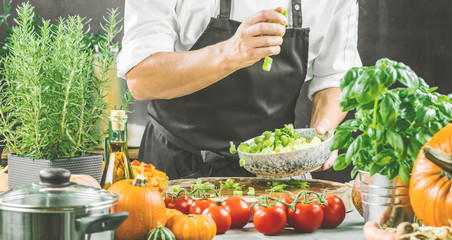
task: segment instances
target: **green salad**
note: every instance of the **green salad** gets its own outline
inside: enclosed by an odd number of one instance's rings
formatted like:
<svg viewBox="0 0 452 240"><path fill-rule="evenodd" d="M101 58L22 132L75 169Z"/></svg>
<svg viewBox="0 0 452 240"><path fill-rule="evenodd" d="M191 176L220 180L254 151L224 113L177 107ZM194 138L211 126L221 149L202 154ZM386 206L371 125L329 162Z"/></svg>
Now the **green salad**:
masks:
<svg viewBox="0 0 452 240"><path fill-rule="evenodd" d="M263 132L260 136L254 138L254 141L250 143L241 143L238 148L241 152L248 153L276 153L302 149L303 148L313 146L323 141L320 138L316 137L310 140L300 136L299 134L295 132L293 124L285 124L284 128L279 129L275 129L275 132L267 131ZM230 145L230 153L234 154L237 153L237 148L231 140Z"/></svg>

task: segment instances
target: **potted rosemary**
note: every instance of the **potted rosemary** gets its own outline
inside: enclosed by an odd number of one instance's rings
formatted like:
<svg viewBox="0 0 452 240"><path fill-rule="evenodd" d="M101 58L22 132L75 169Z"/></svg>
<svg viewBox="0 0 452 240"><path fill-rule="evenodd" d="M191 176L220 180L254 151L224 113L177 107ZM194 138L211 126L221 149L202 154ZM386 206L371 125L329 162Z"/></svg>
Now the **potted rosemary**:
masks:
<svg viewBox="0 0 452 240"><path fill-rule="evenodd" d="M110 68L114 63L114 53L110 50L117 47L113 40L118 31L117 10L109 10L106 22L102 27L105 32L98 41L99 54L94 54L92 49L84 40L89 29L88 22L80 16L61 17L55 25L44 19L41 25L34 24L34 8L28 3L23 3L18 9L17 25L12 29L9 53L1 60L4 85L0 95L2 102L0 106L0 133L4 138L5 147L9 150L8 160L9 174L9 188L15 188L39 180L38 173L41 168L58 167L65 168L75 174L85 174L90 175L100 182L102 171L102 155L87 152L102 141L102 133L98 128L99 121L106 114L107 104L104 99L108 89ZM96 77L93 70L93 62L97 63L101 73Z"/></svg>
<svg viewBox="0 0 452 240"><path fill-rule="evenodd" d="M340 154L333 165L335 170L341 170L353 163L352 179L359 171L361 183L361 193L365 220L373 220L379 222L384 227L396 226L402 221L412 221L413 214L409 207L408 186L411 171L415 160L421 148L434 134L452 121L452 106L450 97L435 92L436 88L431 88L405 64L387 59L379 59L374 66L350 69L339 84L342 91L339 102L342 111L349 111L356 108L355 118L346 121L336 128L331 150L345 149L346 153ZM389 88L396 82L406 87ZM358 134L354 139L352 133Z"/></svg>

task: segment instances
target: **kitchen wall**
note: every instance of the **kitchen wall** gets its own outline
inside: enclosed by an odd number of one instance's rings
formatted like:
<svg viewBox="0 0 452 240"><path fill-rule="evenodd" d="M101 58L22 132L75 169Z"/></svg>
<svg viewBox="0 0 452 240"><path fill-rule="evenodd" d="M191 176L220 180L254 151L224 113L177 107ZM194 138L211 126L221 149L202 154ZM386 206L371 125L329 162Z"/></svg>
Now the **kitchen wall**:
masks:
<svg viewBox="0 0 452 240"><path fill-rule="evenodd" d="M359 50L364 65L373 65L377 59L384 57L404 62L414 70L431 85L439 87L438 91L444 94L452 93L452 0L415 0L360 0ZM100 30L99 23L108 8L119 8L122 13L124 0L29 0L36 8L36 13L47 19L53 19L70 14L78 14L92 19L91 31L96 32ZM308 126L310 118L310 108L308 99L302 99L297 116L297 126ZM143 125L146 121L145 107L147 102L137 102L132 107L135 111L130 120L131 124ZM317 177L328 178L328 176L340 177L343 181L349 180L348 169L340 173L331 174L330 171L316 175ZM0 39L5 39L4 26L0 30ZM25 1L21 0L14 0L13 6Z"/></svg>

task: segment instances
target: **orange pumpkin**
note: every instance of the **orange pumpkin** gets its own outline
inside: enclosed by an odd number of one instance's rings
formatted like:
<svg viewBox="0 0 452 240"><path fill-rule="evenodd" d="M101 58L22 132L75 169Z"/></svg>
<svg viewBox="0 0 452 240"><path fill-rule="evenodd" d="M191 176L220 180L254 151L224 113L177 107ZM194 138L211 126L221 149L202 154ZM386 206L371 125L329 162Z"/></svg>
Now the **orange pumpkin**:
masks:
<svg viewBox="0 0 452 240"><path fill-rule="evenodd" d="M210 217L202 215L191 215L177 215L172 217L168 219L167 226L173 233L178 240L208 240L213 239L216 233L216 225L214 221Z"/></svg>
<svg viewBox="0 0 452 240"><path fill-rule="evenodd" d="M449 226L452 219L452 156L452 124L449 124L433 136L424 146L424 150L420 152L414 165L411 176L409 192L411 204L415 213L423 222L426 226Z"/></svg>
<svg viewBox="0 0 452 240"><path fill-rule="evenodd" d="M141 175L137 175L134 180L122 180L113 184L108 190L113 192L119 195L118 204L112 207L112 212L118 212L125 211L129 212L129 216L115 232L115 239L117 240L144 239L147 233L154 228L157 227L159 222L164 226L167 218L166 213L166 208L162 197L157 189L151 186L147 186L146 179Z"/></svg>
<svg viewBox="0 0 452 240"><path fill-rule="evenodd" d="M166 211L167 219L169 219L173 216L180 215L184 214L183 213L175 209L173 209L167 208Z"/></svg>
<svg viewBox="0 0 452 240"><path fill-rule="evenodd" d="M99 183L92 177L88 175L82 175L72 174L70 180L72 182L74 182L80 185L83 185L100 189L101 187Z"/></svg>

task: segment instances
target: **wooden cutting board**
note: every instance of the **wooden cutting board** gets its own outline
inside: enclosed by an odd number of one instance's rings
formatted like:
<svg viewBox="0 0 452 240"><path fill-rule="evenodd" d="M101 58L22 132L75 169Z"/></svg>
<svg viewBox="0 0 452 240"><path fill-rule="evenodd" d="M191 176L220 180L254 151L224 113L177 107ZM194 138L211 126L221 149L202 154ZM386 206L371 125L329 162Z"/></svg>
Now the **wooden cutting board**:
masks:
<svg viewBox="0 0 452 240"><path fill-rule="evenodd" d="M351 186L341 183L331 181L314 179L296 179L308 182L310 187L303 189L291 188L293 189L286 189L296 194L300 191L305 190L314 191L321 194L325 188L327 189L326 194L332 194L336 195L342 199L345 205L347 212L352 211L354 208L351 198ZM251 204L257 201L256 197L260 196L270 194L266 190L271 188L266 183L276 180L283 181L287 181L290 179L275 179L254 177L237 178L239 177L231 177L234 181L234 183L238 183L245 185L243 199ZM178 179L176 180L171 180L167 182L167 193L171 193L171 186L178 185L188 191L191 191L191 185L195 183L197 179ZM229 178L221 177L210 177L208 178L201 178L203 183L208 182L214 184L216 189L220 189L220 181L224 183ZM233 196L233 189L223 189L221 193L221 197L211 198L217 202L221 202L228 198ZM255 187L255 196L247 196L248 187ZM284 194L283 192L276 192L271 194L274 196L280 196Z"/></svg>

